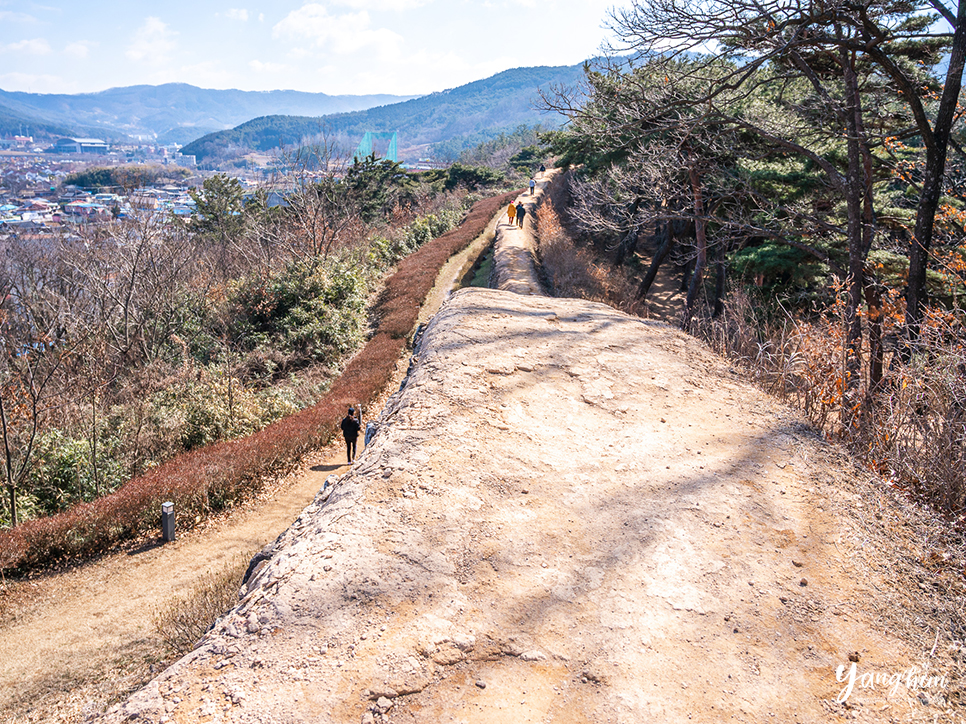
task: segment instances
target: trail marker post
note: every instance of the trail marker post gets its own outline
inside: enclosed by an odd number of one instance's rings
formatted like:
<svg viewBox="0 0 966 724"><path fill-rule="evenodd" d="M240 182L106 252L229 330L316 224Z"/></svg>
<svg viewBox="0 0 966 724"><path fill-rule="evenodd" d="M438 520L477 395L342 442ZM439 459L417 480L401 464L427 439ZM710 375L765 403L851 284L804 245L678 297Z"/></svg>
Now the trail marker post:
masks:
<svg viewBox="0 0 966 724"><path fill-rule="evenodd" d="M175 525L174 502L164 502L162 505L162 537L164 542L175 541Z"/></svg>

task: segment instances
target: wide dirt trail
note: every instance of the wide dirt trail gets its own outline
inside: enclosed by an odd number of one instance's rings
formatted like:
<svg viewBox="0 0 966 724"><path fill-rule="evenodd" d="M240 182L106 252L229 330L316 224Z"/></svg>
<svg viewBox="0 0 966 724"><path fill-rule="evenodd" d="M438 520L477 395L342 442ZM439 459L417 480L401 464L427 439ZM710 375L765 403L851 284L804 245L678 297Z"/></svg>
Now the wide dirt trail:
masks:
<svg viewBox="0 0 966 724"><path fill-rule="evenodd" d="M788 410L766 398L697 342L662 324L630 317L595 303L464 289L442 306L422 340L419 363L382 415L380 430L355 467L310 505L281 540L272 559L249 583L240 604L198 648L105 718L109 721L196 722L702 722L953 721L930 689L931 707L903 684L894 691L855 688L845 706L834 701L842 688L834 669L857 657L859 673L904 671L930 653L884 631L879 605L899 596L887 574L870 566L861 550L876 543L842 510L862 503L845 471L829 463L827 447Z"/></svg>

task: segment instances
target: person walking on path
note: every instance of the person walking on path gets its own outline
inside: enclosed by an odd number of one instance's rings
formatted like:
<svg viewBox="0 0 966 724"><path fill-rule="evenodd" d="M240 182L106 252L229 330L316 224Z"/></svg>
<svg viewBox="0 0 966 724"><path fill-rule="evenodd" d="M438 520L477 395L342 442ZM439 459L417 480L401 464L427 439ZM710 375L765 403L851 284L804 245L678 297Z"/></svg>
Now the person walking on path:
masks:
<svg viewBox="0 0 966 724"><path fill-rule="evenodd" d="M521 201L517 203L516 208L516 212L517 224L522 228L524 224L524 218L526 214L526 210Z"/></svg>
<svg viewBox="0 0 966 724"><path fill-rule="evenodd" d="M511 203L508 208L507 212L508 218L510 225L514 225L515 221L516 210L516 206L512 203Z"/></svg>
<svg viewBox="0 0 966 724"><path fill-rule="evenodd" d="M529 190L531 197L534 193L535 189L535 183L536 183L534 178L531 178L529 182Z"/></svg>
<svg viewBox="0 0 966 724"><path fill-rule="evenodd" d="M353 407L349 407L347 415L341 422L340 426L346 443L347 451L347 463L352 463L356 455L357 438L361 427L360 423L355 417L355 411Z"/></svg>

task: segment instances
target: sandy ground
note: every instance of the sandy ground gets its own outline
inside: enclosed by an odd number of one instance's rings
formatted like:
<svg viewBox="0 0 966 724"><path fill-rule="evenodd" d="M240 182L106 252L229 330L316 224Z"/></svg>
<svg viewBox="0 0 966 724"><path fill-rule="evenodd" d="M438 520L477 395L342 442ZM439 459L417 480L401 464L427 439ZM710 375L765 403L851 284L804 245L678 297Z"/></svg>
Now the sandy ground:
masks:
<svg viewBox="0 0 966 724"><path fill-rule="evenodd" d="M901 585L867 555L869 547L891 554L892 540L847 512L875 504L878 517L899 515L873 483L861 482L795 414L767 398L696 341L658 322L641 321L594 303L474 289L458 292L434 318L421 344L419 364L383 413L378 433L355 467L317 497L280 541L272 558L247 585L242 602L197 649L107 716L104 721L213 722L697 722L961 721L954 705L960 686L919 611L884 604L902 600ZM855 659L857 677L879 677L879 687L856 685L843 703L835 668L850 666ZM929 686L901 676L915 666L938 676ZM894 691L882 679L898 675Z"/></svg>

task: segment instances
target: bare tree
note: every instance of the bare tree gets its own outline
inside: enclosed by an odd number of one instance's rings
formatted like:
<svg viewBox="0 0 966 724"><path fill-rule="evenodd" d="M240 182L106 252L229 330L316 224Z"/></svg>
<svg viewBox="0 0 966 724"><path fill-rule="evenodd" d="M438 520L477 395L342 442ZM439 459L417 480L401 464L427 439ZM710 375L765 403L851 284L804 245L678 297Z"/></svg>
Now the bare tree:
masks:
<svg viewBox="0 0 966 724"><path fill-rule="evenodd" d="M286 163L291 170L284 184L290 188L286 198L291 231L289 245L290 252L297 257L326 257L356 223L358 214L354 202L340 181L345 175L348 164L348 155L342 154L321 130L316 142L302 145Z"/></svg>

